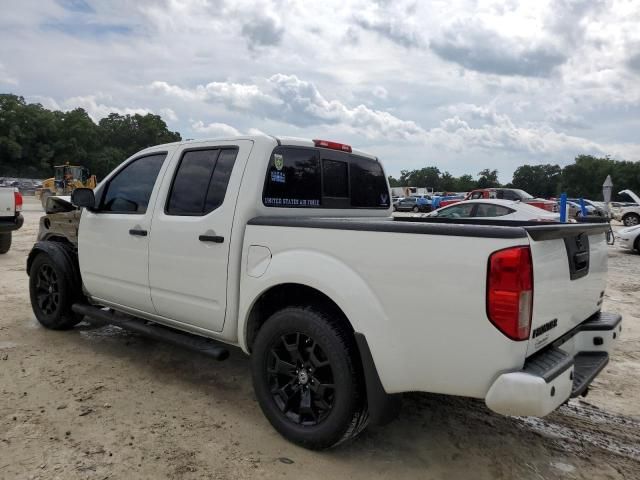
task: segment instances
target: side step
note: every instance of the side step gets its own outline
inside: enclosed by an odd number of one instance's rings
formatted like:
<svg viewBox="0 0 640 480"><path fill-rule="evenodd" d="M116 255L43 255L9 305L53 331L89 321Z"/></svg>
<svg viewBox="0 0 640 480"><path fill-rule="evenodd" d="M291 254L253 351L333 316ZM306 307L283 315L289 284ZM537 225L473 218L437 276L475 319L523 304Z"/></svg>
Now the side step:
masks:
<svg viewBox="0 0 640 480"><path fill-rule="evenodd" d="M178 331L155 323L142 320L132 316L110 310L103 309L90 305L77 303L72 306L72 310L77 313L105 323L114 325L126 330L141 334L150 338L163 341L192 350L220 361L227 359L229 355L229 351L224 347L207 338Z"/></svg>
<svg viewBox="0 0 640 480"><path fill-rule="evenodd" d="M607 364L609 360L609 356L607 352L585 352L577 354L574 358L574 376L571 397L576 397L586 392L590 384L593 380Z"/></svg>

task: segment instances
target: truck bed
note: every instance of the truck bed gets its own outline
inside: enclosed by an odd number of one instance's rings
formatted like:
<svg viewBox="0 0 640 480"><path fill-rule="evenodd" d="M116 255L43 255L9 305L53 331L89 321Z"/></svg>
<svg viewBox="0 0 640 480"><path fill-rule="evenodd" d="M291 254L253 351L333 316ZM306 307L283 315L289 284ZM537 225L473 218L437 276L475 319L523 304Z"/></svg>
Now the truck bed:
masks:
<svg viewBox="0 0 640 480"><path fill-rule="evenodd" d="M485 220L446 221L442 219L342 218L269 216L252 218L248 223L244 241L246 251L256 244L271 251L270 266L257 282L251 275L242 277L241 293L253 297L252 289L278 282L279 270L297 270L297 275L287 279L311 286L331 284L335 290L326 293L342 307L356 330L366 335L385 390L389 393L416 390L484 398L497 372L521 369L528 357L543 349L599 311L606 280L607 247L604 234L610 229L607 223L564 224L533 222L489 222ZM487 261L492 252L519 245L530 245L534 269L534 303L530 341L510 341L489 322L486 312ZM587 243L591 259L586 272L578 272L578 279L571 270L569 243L584 236L593 240ZM451 362L446 369L435 368L444 358Z"/></svg>

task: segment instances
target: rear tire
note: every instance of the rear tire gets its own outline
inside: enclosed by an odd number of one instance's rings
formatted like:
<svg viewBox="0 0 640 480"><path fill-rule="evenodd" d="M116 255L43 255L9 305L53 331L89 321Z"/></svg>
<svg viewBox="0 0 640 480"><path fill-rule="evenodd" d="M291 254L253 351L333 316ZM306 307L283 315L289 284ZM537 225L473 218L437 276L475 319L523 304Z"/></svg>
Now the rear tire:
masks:
<svg viewBox="0 0 640 480"><path fill-rule="evenodd" d="M60 266L46 253L41 253L33 260L29 273L29 282L30 298L33 311L38 321L46 328L56 330L70 329L82 320L82 316L74 313L71 309L76 292L73 291L73 274Z"/></svg>
<svg viewBox="0 0 640 480"><path fill-rule="evenodd" d="M288 307L273 314L259 331L253 347L251 360L254 390L262 411L275 429L289 441L309 449L326 449L355 437L366 427L368 416L363 377L359 367L359 357L353 335L325 313L313 307Z"/></svg>
<svg viewBox="0 0 640 480"><path fill-rule="evenodd" d="M414 206L412 209L412 210L414 213L418 213L419 212L419 208L418 206Z"/></svg>
<svg viewBox="0 0 640 480"><path fill-rule="evenodd" d="M11 246L12 242L12 232L7 232L9 233L0 233L0 254L4 254L8 252Z"/></svg>
<svg viewBox="0 0 640 480"><path fill-rule="evenodd" d="M634 213L630 213L630 214L625 215L622 220L625 226L634 226L640 224L640 215Z"/></svg>

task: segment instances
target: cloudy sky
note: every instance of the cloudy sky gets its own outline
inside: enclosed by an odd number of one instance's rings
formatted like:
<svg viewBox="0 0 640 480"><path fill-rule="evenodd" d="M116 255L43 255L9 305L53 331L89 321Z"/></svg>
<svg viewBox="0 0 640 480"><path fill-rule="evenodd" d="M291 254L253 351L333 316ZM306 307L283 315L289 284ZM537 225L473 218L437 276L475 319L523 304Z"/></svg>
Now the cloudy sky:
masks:
<svg viewBox="0 0 640 480"><path fill-rule="evenodd" d="M390 174L433 164L456 175L476 172L485 167L498 168L502 181L509 181L514 168L524 163L570 163L576 154L587 153L640 161L640 0L592 0L516 1L290 0L0 0L0 92L16 93L50 108L85 108L96 121L110 112L156 112L187 139L263 131L267 133L343 141L380 156Z"/></svg>

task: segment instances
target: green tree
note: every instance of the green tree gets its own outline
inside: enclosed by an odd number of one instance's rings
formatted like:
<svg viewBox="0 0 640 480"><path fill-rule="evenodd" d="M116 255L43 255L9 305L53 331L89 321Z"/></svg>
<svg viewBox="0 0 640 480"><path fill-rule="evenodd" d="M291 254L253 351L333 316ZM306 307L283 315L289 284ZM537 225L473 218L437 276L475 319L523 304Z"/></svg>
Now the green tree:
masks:
<svg viewBox="0 0 640 480"><path fill-rule="evenodd" d="M515 170L511 184L512 187L522 189L535 196L548 197L557 196L560 192L562 176L562 169L557 165L546 164L544 165L524 165L519 167Z"/></svg>
<svg viewBox="0 0 640 480"><path fill-rule="evenodd" d="M461 192L470 191L474 189L478 188L478 185L471 175L466 174L459 177L456 190Z"/></svg>
<svg viewBox="0 0 640 480"><path fill-rule="evenodd" d="M133 153L149 146L181 140L180 134L169 130L159 115L128 115L110 114L96 125L84 110L80 108L66 112L51 111L36 103L28 104L23 97L10 94L0 94L0 175L47 178L53 174L53 166L67 162L87 166L92 172L102 177Z"/></svg>
<svg viewBox="0 0 640 480"><path fill-rule="evenodd" d="M491 188L500 186L498 179L498 171L496 170L484 169L478 173L479 177L477 184L477 188Z"/></svg>

